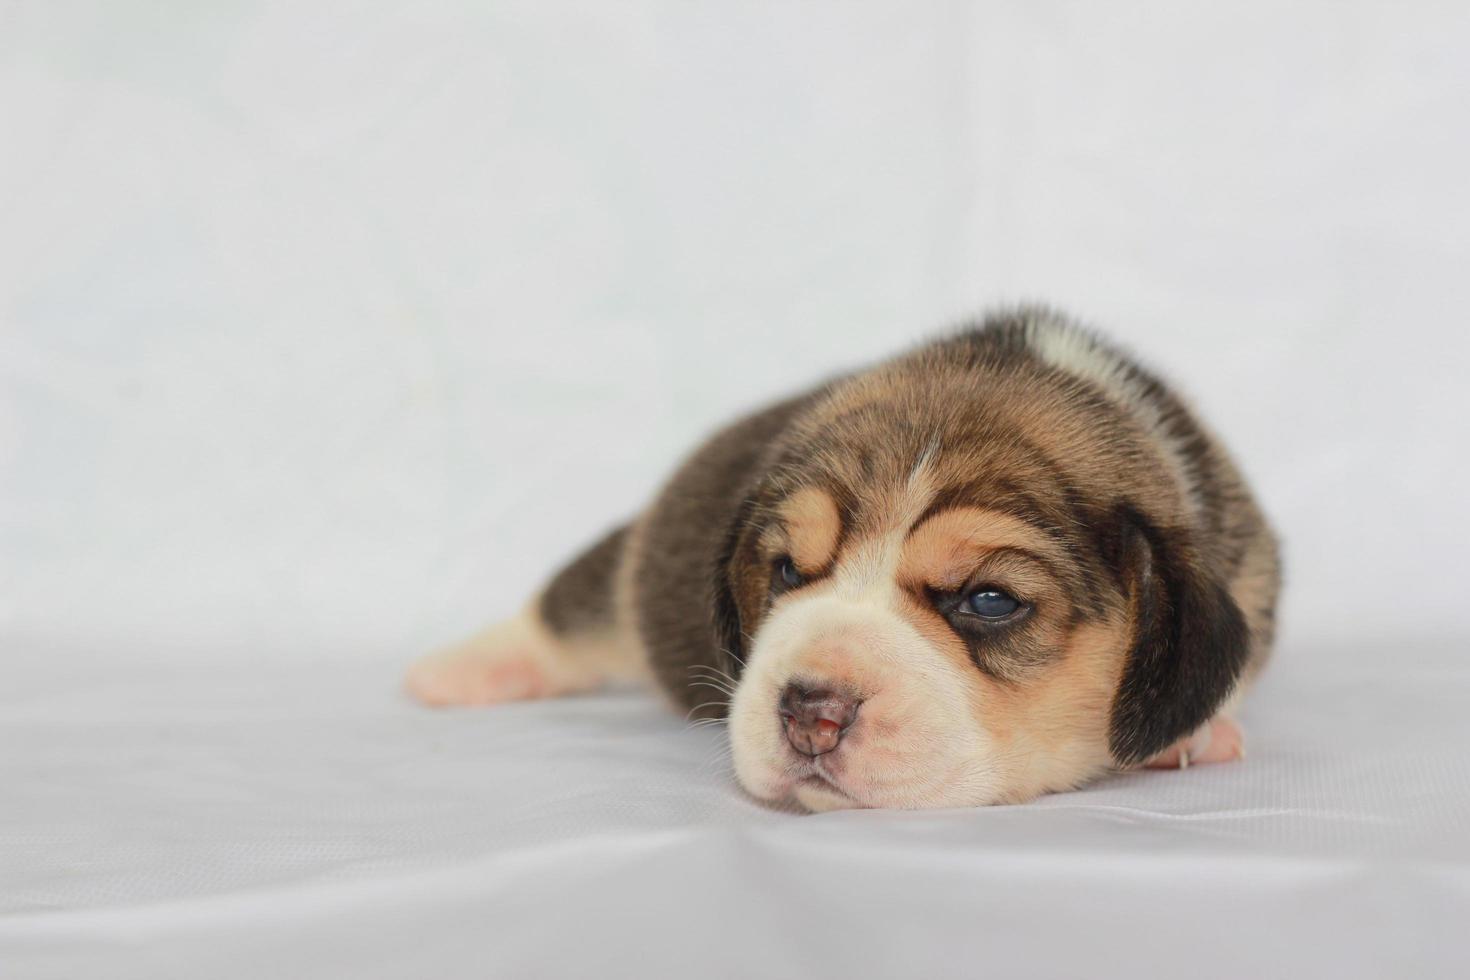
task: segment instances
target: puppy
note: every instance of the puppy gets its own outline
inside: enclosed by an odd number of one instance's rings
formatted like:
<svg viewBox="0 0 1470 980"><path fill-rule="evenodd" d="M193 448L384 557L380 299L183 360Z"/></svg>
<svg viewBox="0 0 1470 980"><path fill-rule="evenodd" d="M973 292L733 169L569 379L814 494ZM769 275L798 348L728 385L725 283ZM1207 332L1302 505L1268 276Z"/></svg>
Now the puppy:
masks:
<svg viewBox="0 0 1470 980"><path fill-rule="evenodd" d="M1120 768L1227 760L1243 754L1242 734L1228 714L1269 654L1279 581L1277 541L1225 450L1163 382L1101 339L1047 310L1023 309L990 316L978 325L766 408L718 432L682 465L643 514L603 538L556 575L521 616L411 668L406 686L430 705L475 704L585 692L617 678L651 680L690 717L727 717L736 775L751 795L810 808L967 806L1030 800Z"/></svg>

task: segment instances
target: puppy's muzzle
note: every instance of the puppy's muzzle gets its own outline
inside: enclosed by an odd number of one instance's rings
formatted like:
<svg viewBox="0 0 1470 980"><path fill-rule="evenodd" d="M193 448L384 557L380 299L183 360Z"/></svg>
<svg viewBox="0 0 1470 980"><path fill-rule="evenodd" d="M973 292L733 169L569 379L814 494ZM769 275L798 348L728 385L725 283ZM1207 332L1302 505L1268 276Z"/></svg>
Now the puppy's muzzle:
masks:
<svg viewBox="0 0 1470 980"><path fill-rule="evenodd" d="M811 758L833 751L855 721L861 699L828 690L814 690L796 683L789 683L779 699L779 711L787 740L798 753Z"/></svg>

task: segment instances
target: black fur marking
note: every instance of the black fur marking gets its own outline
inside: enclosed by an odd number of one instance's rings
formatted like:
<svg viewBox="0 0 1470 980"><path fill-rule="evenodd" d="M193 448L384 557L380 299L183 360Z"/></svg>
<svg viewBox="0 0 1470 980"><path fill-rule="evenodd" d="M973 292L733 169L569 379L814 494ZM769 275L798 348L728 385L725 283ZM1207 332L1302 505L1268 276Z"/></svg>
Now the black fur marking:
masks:
<svg viewBox="0 0 1470 980"><path fill-rule="evenodd" d="M988 315L980 322L967 325L938 344L967 368L998 367L1035 359L1026 340L1027 323L1040 312L1031 308L1018 308L1013 310L998 311Z"/></svg>
<svg viewBox="0 0 1470 980"><path fill-rule="evenodd" d="M725 661L725 669L732 677L739 678L748 655L739 607L732 578L737 554L745 540L757 507L757 496L752 494L743 500L726 533L725 539L719 551L713 571L711 608L713 625L721 659Z"/></svg>
<svg viewBox="0 0 1470 980"><path fill-rule="evenodd" d="M1137 513L1125 508L1120 517L1131 528L1128 561L1132 568L1138 606L1136 633L1112 710L1109 748L1120 765L1138 764L1159 753L1209 720L1224 701L1244 668L1249 654L1249 633L1242 613L1223 586L1199 566L1183 534L1153 527Z"/></svg>

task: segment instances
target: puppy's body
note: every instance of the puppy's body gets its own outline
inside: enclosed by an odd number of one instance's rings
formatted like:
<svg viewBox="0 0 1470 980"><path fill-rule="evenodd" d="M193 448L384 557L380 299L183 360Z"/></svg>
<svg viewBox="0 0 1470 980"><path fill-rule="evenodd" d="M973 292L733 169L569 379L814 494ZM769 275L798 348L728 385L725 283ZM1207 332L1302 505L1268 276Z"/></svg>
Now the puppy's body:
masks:
<svg viewBox="0 0 1470 980"><path fill-rule="evenodd" d="M1268 657L1278 583L1277 547L1273 536L1229 456L1161 381L1091 335L1044 311L1019 310L770 407L723 429L685 462L642 516L600 541L556 576L521 618L414 667L409 687L430 703L473 703L584 690L612 678L649 677L690 716L729 716L737 773L748 791L767 799L793 797L809 807L960 805L1022 800L1150 759L1224 758L1236 751L1238 732L1220 716Z"/></svg>

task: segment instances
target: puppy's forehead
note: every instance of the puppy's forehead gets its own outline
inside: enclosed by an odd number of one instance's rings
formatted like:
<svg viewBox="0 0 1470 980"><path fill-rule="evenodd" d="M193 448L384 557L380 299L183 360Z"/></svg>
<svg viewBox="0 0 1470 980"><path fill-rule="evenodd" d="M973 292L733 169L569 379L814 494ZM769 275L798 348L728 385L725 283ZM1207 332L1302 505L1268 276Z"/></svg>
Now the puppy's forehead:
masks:
<svg viewBox="0 0 1470 980"><path fill-rule="evenodd" d="M784 548L802 570L813 571L830 565L834 559L881 538L901 537L924 516L927 507L935 498L935 488L922 470L916 470L900 483L862 483L853 487L827 473L820 482L805 484L779 495L766 508L771 518L761 539L767 549Z"/></svg>
<svg viewBox="0 0 1470 980"><path fill-rule="evenodd" d="M1053 570L1063 553L1055 539L1032 524L1013 515L981 506L958 506L926 515L910 532L905 543L898 572L902 581L956 589L974 568L976 555L1005 551Z"/></svg>
<svg viewBox="0 0 1470 980"><path fill-rule="evenodd" d="M908 449L880 440L875 447L843 454L829 445L820 452L803 453L803 464L774 481L768 510L779 526L810 551L810 564L820 565L842 546L900 532L907 534L938 521L931 536L985 537L1035 540L1069 522L1068 508L1075 504L1075 488L1062 488L1054 471L1039 467L1003 442L989 452L943 444L938 438ZM970 528L981 511L990 512L978 529Z"/></svg>
<svg viewBox="0 0 1470 980"><path fill-rule="evenodd" d="M916 442L878 437L862 447L830 440L796 455L800 470L787 470L776 486L797 488L768 499L779 531L763 535L765 555L789 554L804 575L832 574L844 588L959 589L976 573L987 571L1019 588L1037 588L1047 580L1082 599L1091 594L1086 585L1104 573L1092 538L1093 508L1059 463L1041 464L998 432L971 439L930 439ZM1002 569L989 557L1004 550L1014 554ZM1090 608L1103 600L1084 602Z"/></svg>

